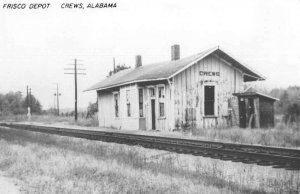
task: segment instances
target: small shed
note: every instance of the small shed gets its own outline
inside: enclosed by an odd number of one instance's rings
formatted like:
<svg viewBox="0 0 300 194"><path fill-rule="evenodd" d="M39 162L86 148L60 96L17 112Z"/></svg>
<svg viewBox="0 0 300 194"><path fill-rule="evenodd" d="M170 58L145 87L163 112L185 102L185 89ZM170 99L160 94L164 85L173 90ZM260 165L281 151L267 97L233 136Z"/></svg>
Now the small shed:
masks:
<svg viewBox="0 0 300 194"><path fill-rule="evenodd" d="M256 91L252 88L250 88L245 91L241 93L234 93L233 95L237 96L238 98L239 116L239 124L241 128L263 128L274 127L275 122L274 117L274 102L280 99L278 99L262 93Z"/></svg>

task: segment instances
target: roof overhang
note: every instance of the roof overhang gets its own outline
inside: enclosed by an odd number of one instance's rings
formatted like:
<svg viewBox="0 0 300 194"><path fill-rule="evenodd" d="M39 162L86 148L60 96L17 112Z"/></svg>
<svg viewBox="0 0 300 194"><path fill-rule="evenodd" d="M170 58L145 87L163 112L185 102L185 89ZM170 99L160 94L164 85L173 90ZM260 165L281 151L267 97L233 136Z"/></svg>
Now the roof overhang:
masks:
<svg viewBox="0 0 300 194"><path fill-rule="evenodd" d="M131 84L139 83L143 82L147 82L160 81L167 80L167 78L159 78L155 79L149 79L137 80L129 82L125 82L120 84L117 84L106 87L99 88L95 88L91 87L91 89L84 90L84 92L88 91L92 91L96 90L97 91L109 89L116 87L118 87Z"/></svg>
<svg viewBox="0 0 300 194"><path fill-rule="evenodd" d="M258 92L244 92L240 93L233 93L234 96L243 97L251 97L260 96L268 99L274 101L279 101L279 99L265 94Z"/></svg>
<svg viewBox="0 0 300 194"><path fill-rule="evenodd" d="M216 51L216 55L217 55L230 63L234 67L239 69L243 72L244 82L253 81L258 81L265 80L266 78L266 77L254 70L250 67L244 63L241 62L237 60L237 58L232 56L229 52L223 50L225 49L219 49Z"/></svg>
<svg viewBox="0 0 300 194"><path fill-rule="evenodd" d="M259 81L264 80L267 78L254 70L248 66L246 64L242 63L233 57L232 57L231 53L230 56L226 50L226 52L218 46L213 48L206 53L189 64L172 75L168 78L171 78L175 76L193 65L199 61L210 55L214 53L214 54L220 58L224 59L226 62L230 64L235 68L239 69L243 73L244 81L244 82L255 81Z"/></svg>

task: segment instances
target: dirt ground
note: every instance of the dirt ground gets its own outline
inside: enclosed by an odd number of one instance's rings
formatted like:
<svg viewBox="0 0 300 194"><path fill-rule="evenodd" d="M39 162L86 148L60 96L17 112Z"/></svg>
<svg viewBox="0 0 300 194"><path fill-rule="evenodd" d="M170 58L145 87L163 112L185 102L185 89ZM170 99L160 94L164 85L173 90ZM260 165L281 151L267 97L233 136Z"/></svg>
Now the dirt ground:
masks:
<svg viewBox="0 0 300 194"><path fill-rule="evenodd" d="M3 194L20 194L20 191L16 183L11 179L7 177L2 173L0 171L0 193Z"/></svg>

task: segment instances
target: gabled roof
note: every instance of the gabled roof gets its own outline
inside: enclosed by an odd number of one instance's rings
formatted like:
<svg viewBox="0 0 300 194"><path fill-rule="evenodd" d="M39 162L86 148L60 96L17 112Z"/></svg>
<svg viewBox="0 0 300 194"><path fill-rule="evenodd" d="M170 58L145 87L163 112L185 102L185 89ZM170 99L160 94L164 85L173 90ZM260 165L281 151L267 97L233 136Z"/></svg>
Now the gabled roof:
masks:
<svg viewBox="0 0 300 194"><path fill-rule="evenodd" d="M193 65L207 56L211 54L216 54L220 57L229 62L235 67L239 69L244 73L246 77L249 77L244 81L264 80L262 79L266 79L261 75L255 72L245 65L243 65L233 58L224 52L218 47L214 47L214 48L206 50L202 52L192 56L173 61L169 61L146 65L136 68L123 70L115 74L92 86L84 91L97 90L101 90L123 85L134 83L152 81L162 80L166 80L171 78L180 73L189 67Z"/></svg>
<svg viewBox="0 0 300 194"><path fill-rule="evenodd" d="M257 96L265 98L272 101L279 101L279 99L268 95L262 93L257 91L257 90L251 87L248 88L244 91L240 93L234 93L233 95L241 97L250 97Z"/></svg>

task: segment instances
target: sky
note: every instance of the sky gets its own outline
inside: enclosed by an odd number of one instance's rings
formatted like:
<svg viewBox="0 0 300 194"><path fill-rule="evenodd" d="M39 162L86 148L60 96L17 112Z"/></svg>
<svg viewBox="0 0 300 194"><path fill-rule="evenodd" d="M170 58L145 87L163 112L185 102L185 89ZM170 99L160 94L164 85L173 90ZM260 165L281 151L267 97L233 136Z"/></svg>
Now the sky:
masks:
<svg viewBox="0 0 300 194"><path fill-rule="evenodd" d="M43 0L35 1L25 0L17 2L28 3L52 3L48 9L32 10L15 10L3 9L3 4L14 2L7 0L0 0L0 93L6 93L10 91L21 91L25 96L27 84L32 90L32 94L38 98L45 109L55 106L54 95L57 82L61 93L60 102L60 108L74 108L74 76L64 74L64 68L71 68L75 58L80 59L78 63L83 64L80 68L85 68L87 75L79 76L78 81L78 107L87 107L89 102L96 102L96 91L82 92L87 88L104 79L113 66L113 56L118 64L124 64L134 67L135 55L142 55L142 61L143 65L170 60L171 45L179 43L181 51L181 57L189 56L218 45L234 57L267 77L266 81L254 83L259 86L268 88L281 87L287 87L291 85L300 85L300 0L205 0L182 1L176 0L154 0L150 1L138 0L115 0L118 8L108 9L62 9L61 5L65 1L49 1ZM95 4L96 0L88 1ZM81 2L86 5L85 1Z"/></svg>

